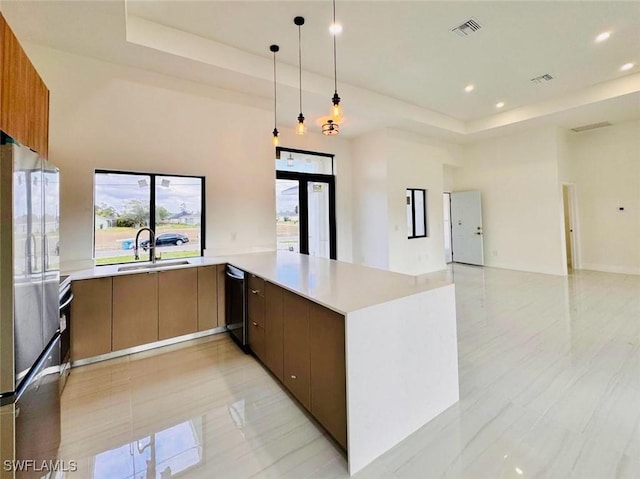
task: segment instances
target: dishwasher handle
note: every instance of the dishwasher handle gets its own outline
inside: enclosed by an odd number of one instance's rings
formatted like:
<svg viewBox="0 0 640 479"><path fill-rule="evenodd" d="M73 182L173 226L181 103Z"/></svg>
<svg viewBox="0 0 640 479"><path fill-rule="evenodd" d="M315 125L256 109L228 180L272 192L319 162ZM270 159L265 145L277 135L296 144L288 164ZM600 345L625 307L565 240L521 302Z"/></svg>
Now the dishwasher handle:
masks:
<svg viewBox="0 0 640 479"><path fill-rule="evenodd" d="M226 270L226 276L232 279L239 280L244 280L245 278L244 273L243 271L233 267L228 266Z"/></svg>

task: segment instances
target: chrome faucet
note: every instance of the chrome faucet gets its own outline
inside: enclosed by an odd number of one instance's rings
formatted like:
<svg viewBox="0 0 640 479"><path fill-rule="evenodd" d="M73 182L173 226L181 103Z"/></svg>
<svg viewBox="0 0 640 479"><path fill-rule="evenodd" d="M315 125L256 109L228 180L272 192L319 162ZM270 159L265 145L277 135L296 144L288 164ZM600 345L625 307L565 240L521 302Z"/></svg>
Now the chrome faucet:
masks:
<svg viewBox="0 0 640 479"><path fill-rule="evenodd" d="M149 231L150 238L149 248L151 256L151 260L155 265L156 261L155 248L156 248L155 241L155 233L151 228L147 227L142 227L137 231L135 239L134 256L134 260L139 260L139 238L140 234L144 231Z"/></svg>

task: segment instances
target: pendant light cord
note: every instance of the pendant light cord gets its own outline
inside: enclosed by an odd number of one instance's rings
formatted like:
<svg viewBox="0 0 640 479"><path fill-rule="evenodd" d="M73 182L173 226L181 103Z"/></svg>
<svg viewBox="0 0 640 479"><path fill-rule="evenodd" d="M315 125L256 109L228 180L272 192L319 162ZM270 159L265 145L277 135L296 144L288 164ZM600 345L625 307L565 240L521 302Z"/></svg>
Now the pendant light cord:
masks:
<svg viewBox="0 0 640 479"><path fill-rule="evenodd" d="M337 34L335 32L333 35L333 44L334 76L334 83L335 91L337 94L337 73L336 50L336 38ZM333 24L335 27L336 23L336 17L335 0L333 0Z"/></svg>
<svg viewBox="0 0 640 479"><path fill-rule="evenodd" d="M302 79L301 58L301 27L302 26L298 25L299 35L299 87L300 89L299 94L300 110L300 114L302 114Z"/></svg>
<svg viewBox="0 0 640 479"><path fill-rule="evenodd" d="M274 84L274 128L277 128L277 96L276 75L276 53L274 50L273 54L273 58Z"/></svg>

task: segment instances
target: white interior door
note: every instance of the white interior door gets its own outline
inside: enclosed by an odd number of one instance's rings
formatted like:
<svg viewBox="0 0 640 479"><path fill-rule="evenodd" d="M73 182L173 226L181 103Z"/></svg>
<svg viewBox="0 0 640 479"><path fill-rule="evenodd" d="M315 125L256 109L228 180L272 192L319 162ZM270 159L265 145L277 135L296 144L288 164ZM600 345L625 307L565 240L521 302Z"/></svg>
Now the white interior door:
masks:
<svg viewBox="0 0 640 479"><path fill-rule="evenodd" d="M483 234L481 200L481 195L479 191L467 191L465 192L457 192L451 193L451 213L453 261L456 262L477 265L484 265L483 250Z"/></svg>

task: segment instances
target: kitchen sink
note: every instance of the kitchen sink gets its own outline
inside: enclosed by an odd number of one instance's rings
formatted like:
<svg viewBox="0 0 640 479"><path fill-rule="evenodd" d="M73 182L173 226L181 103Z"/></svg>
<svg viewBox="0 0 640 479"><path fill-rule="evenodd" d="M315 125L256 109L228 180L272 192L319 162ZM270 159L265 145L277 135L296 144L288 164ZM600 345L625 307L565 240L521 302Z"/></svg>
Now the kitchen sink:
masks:
<svg viewBox="0 0 640 479"><path fill-rule="evenodd" d="M165 261L154 263L147 262L145 263L126 266L122 266L118 268L118 272L132 271L145 270L151 270L168 267L177 266L190 265L189 261L185 260L181 260L179 261Z"/></svg>

